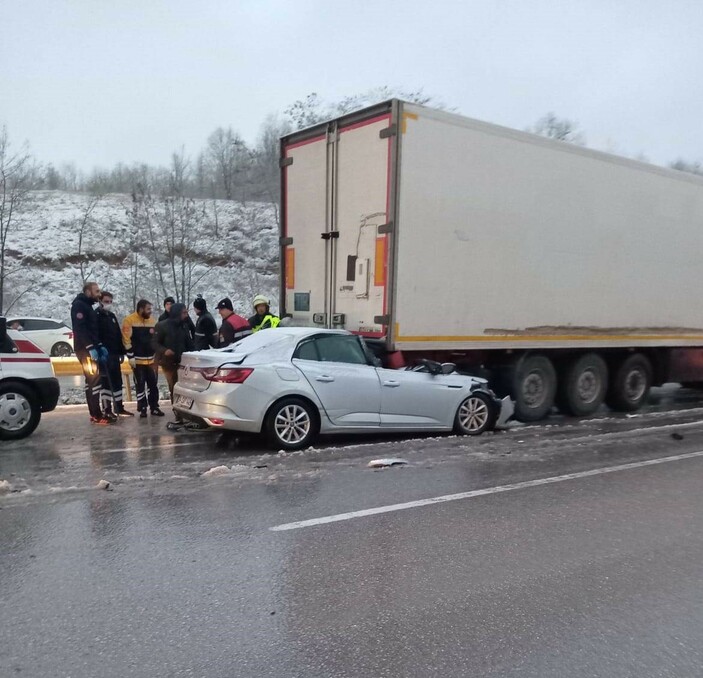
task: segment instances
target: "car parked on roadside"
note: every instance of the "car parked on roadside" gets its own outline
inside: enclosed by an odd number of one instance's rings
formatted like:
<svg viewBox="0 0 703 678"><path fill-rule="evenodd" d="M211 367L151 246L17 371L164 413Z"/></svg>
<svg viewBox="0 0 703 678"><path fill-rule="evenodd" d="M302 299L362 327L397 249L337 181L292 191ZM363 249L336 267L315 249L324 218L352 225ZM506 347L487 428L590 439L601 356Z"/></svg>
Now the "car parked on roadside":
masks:
<svg viewBox="0 0 703 678"><path fill-rule="evenodd" d="M49 356L39 347L17 330L8 330L4 319L0 319L0 440L14 440L23 438L31 434L39 424L42 413L56 409L60 391Z"/></svg>
<svg viewBox="0 0 703 678"><path fill-rule="evenodd" d="M401 370L383 368L360 337L345 331L280 327L260 331L231 347L184 354L174 395L174 409L185 418L215 428L265 434L274 447L292 450L309 446L318 434L347 433L454 431L459 434L476 435L492 429L512 415L512 403L509 399L499 400L488 387L486 380L456 373L453 365L424 361L412 368Z"/></svg>
<svg viewBox="0 0 703 678"><path fill-rule="evenodd" d="M50 356L55 357L70 357L73 353L73 331L65 322L48 318L30 317L9 317L6 322L8 329L18 330Z"/></svg>

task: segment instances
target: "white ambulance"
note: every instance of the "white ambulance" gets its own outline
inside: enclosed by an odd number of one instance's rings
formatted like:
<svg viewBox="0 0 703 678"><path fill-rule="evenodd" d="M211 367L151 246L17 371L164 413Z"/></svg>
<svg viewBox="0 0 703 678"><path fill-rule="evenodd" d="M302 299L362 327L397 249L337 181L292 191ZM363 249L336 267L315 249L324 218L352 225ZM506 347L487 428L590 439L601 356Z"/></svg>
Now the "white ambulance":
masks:
<svg viewBox="0 0 703 678"><path fill-rule="evenodd" d="M14 440L26 437L34 431L40 422L41 414L55 409L58 401L60 389L49 356L33 343L22 336L21 332L6 329L5 318L0 318L0 440Z"/></svg>

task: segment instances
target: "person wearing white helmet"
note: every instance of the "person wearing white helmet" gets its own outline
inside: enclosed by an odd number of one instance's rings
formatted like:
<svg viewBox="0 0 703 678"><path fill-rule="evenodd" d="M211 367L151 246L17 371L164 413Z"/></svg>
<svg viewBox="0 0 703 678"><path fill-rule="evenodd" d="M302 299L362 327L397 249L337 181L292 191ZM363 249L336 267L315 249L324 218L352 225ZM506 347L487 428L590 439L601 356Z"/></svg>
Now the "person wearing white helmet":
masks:
<svg viewBox="0 0 703 678"><path fill-rule="evenodd" d="M256 314L249 318L249 323L254 332L262 329L273 328L277 327L280 322L280 318L270 312L270 302L268 298L260 294L253 299L253 307Z"/></svg>

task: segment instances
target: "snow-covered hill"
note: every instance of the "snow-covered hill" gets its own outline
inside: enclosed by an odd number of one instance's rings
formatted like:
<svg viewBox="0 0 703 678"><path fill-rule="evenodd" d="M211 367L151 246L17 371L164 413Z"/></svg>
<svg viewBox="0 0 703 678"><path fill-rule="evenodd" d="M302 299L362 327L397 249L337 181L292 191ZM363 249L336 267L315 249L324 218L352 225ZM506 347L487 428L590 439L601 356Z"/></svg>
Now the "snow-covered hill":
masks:
<svg viewBox="0 0 703 678"><path fill-rule="evenodd" d="M138 274L135 286L133 236L135 223L129 216L134 204L130 195L113 194L102 197L95 205L84 228L82 250L79 245L82 223L91 200L91 195L58 191L35 191L24 205L8 240L7 254L13 264L21 264L20 270L7 280L6 315L38 315L67 320L71 301L82 286L81 264L85 275L116 295L116 305L119 316L130 312L134 294L160 304L163 292L147 253L138 258ZM192 288L192 296L199 292L206 298L211 308L224 296L232 298L236 310L248 314L252 297L260 292L272 298L273 306L277 308L278 229L275 206L270 204L195 200L195 208L205 213L208 223L217 223L217 238L205 244L193 233L196 257L201 256L194 278L204 277ZM167 281L167 292L176 296L178 290L170 289Z"/></svg>

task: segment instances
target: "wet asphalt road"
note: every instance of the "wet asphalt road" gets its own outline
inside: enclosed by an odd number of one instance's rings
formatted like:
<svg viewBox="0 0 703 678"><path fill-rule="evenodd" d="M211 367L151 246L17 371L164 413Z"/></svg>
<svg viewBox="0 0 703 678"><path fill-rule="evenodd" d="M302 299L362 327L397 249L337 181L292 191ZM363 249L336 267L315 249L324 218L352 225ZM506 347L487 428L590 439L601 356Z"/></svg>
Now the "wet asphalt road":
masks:
<svg viewBox="0 0 703 678"><path fill-rule="evenodd" d="M604 414L587 422L554 417L541 426L522 426L476 439L440 437L326 441L304 454L274 454L253 440L222 446L212 434L169 434L163 421L124 421L111 429L90 429L83 408L65 409L47 416L32 439L0 447L0 478L9 481L14 491L0 496L0 676L64 677L189 676L217 677L476 676L593 677L702 676L703 670L703 532L701 528L703 456L687 456L703 451L703 398L694 392L666 388L646 411L630 418ZM270 530L281 524L516 483L528 484L506 491L284 531ZM365 467L370 458L401 455L409 465L378 472ZM529 481L629 464L626 469L538 485ZM230 468L225 475L209 477L202 473L221 464ZM673 456L679 460L644 467L638 463ZM93 489L101 478L112 482L114 491Z"/></svg>

